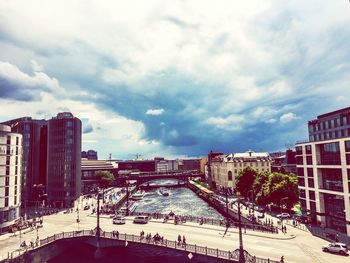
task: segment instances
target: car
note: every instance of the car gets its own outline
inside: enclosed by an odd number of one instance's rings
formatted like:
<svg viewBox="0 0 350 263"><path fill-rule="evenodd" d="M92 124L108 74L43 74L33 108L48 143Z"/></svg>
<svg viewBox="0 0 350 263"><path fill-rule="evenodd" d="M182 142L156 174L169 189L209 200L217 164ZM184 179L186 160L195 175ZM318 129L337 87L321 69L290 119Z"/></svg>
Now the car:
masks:
<svg viewBox="0 0 350 263"><path fill-rule="evenodd" d="M258 217L259 219L263 219L265 215L264 213L259 213Z"/></svg>
<svg viewBox="0 0 350 263"><path fill-rule="evenodd" d="M277 218L282 219L286 219L290 218L290 214L286 213L281 213L283 214L279 214L278 213Z"/></svg>
<svg viewBox="0 0 350 263"><path fill-rule="evenodd" d="M260 206L255 206L255 208L254 209L259 212L262 213L266 212L265 211L265 208Z"/></svg>
<svg viewBox="0 0 350 263"><path fill-rule="evenodd" d="M337 253L343 255L348 255L348 249L346 245L347 244L341 243L329 243L328 245L324 245L322 248L323 251L326 252Z"/></svg>
<svg viewBox="0 0 350 263"><path fill-rule="evenodd" d="M84 208L84 210L89 210L90 208L90 206L89 205L85 205Z"/></svg>
<svg viewBox="0 0 350 263"><path fill-rule="evenodd" d="M149 218L147 217L149 216L136 216L133 221L133 223L145 224L148 223Z"/></svg>
<svg viewBox="0 0 350 263"><path fill-rule="evenodd" d="M125 217L123 216L118 215L114 217L113 220L113 224L125 224Z"/></svg>

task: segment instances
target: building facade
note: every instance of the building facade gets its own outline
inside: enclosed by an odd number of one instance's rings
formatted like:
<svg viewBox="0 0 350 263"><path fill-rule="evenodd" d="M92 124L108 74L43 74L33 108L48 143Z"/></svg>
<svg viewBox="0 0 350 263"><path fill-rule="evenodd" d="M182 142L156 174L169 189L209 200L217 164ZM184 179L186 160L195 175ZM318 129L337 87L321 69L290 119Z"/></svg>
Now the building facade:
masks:
<svg viewBox="0 0 350 263"><path fill-rule="evenodd" d="M81 155L81 159L82 158L89 160L98 160L98 158L97 151L91 150L87 150L89 151L82 151Z"/></svg>
<svg viewBox="0 0 350 263"><path fill-rule="evenodd" d="M47 196L49 204L59 207L69 207L73 205L75 200L81 195L81 155L82 127L81 120L75 117L69 112L62 112L48 121L47 162Z"/></svg>
<svg viewBox="0 0 350 263"><path fill-rule="evenodd" d="M44 120L36 120L29 117L23 117L4 122L4 124L11 126L11 130L22 135L23 139L23 143L22 147L23 151L22 162L21 185L22 211L25 212L26 205L27 206L35 205L35 202L38 198L38 186L41 186L45 188L46 182L46 167L47 149L46 151L47 143L47 122Z"/></svg>
<svg viewBox="0 0 350 263"><path fill-rule="evenodd" d="M217 189L226 188L233 189L236 187L235 182L235 176L242 170L246 167L249 166L253 168L259 172L271 172L271 166L272 160L268 152L256 153L252 151L248 151L244 153L234 153L227 155L219 155L211 159L211 177Z"/></svg>
<svg viewBox="0 0 350 263"><path fill-rule="evenodd" d="M344 109L318 116L317 119L309 122L309 141L300 142L296 144L296 151L297 173L299 184L300 200L303 212L308 214L314 222L337 231L350 235L350 197L349 193L350 183L350 138L348 128L350 123L349 114L349 108Z"/></svg>
<svg viewBox="0 0 350 263"><path fill-rule="evenodd" d="M7 231L20 217L21 193L21 179L22 157L22 135L20 134L11 132L10 126L0 124L0 233Z"/></svg>

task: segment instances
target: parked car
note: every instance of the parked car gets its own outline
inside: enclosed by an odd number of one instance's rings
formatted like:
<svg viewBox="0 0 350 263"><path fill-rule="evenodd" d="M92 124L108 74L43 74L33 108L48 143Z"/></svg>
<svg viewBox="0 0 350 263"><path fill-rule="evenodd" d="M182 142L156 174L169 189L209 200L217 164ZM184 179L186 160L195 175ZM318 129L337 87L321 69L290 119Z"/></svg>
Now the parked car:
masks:
<svg viewBox="0 0 350 263"><path fill-rule="evenodd" d="M114 217L113 220L113 224L125 224L125 217L123 216L118 215Z"/></svg>
<svg viewBox="0 0 350 263"><path fill-rule="evenodd" d="M325 252L337 253L343 255L348 255L348 249L346 245L347 244L341 243L331 243L327 245L324 245L322 248L322 250Z"/></svg>
<svg viewBox="0 0 350 263"><path fill-rule="evenodd" d="M277 218L282 219L286 219L290 218L290 214L288 213L281 213L283 214L279 214L278 213Z"/></svg>
<svg viewBox="0 0 350 263"><path fill-rule="evenodd" d="M84 208L84 210L89 210L90 208L90 206L89 205L85 205Z"/></svg>
<svg viewBox="0 0 350 263"><path fill-rule="evenodd" d="M133 221L133 223L145 224L148 223L149 218L147 217L149 216L136 216Z"/></svg>

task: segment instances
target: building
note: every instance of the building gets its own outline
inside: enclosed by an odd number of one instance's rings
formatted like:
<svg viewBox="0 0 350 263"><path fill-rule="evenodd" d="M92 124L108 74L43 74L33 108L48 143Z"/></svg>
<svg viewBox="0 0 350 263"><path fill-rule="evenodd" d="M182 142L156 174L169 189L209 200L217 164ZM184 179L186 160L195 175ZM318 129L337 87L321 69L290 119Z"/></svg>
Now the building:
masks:
<svg viewBox="0 0 350 263"><path fill-rule="evenodd" d="M111 172L116 178L118 175L118 163L114 161L102 160L86 160L82 159L81 164L81 171L82 175L81 179L82 193L91 193L100 182L100 178L99 178L95 176L95 172L100 171L107 171Z"/></svg>
<svg viewBox="0 0 350 263"><path fill-rule="evenodd" d="M15 224L20 217L21 193L21 180L22 158L22 135L20 134L11 132L10 126L0 124L0 233L8 231L11 226Z"/></svg>
<svg viewBox="0 0 350 263"><path fill-rule="evenodd" d="M82 127L81 120L75 117L69 112L62 112L48 121L48 125L47 132L48 136L47 147L47 197L49 203L57 207L69 207L74 204L74 200L80 196L81 190L81 155Z"/></svg>
<svg viewBox="0 0 350 263"><path fill-rule="evenodd" d="M184 160L179 160L178 169L180 170L184 170L188 171L189 170L193 170L200 171L200 159L182 159Z"/></svg>
<svg viewBox="0 0 350 263"><path fill-rule="evenodd" d="M87 150L89 151L82 151L81 156L81 158L89 160L98 160L97 151L91 150Z"/></svg>
<svg viewBox="0 0 350 263"><path fill-rule="evenodd" d="M44 120L36 120L29 117L23 117L4 122L4 124L11 126L11 130L22 135L23 139L23 143L22 147L23 151L22 162L21 185L22 212L26 212L26 206L34 206L39 197L38 194L40 185L45 189L46 181L46 169L47 147L47 122Z"/></svg>
<svg viewBox="0 0 350 263"><path fill-rule="evenodd" d="M214 184L217 189L226 188L234 190L235 186L235 176L243 169L248 166L250 166L255 169L259 172L271 172L271 167L272 159L267 152L256 153L250 150L244 153L232 153L228 155L218 155L211 159L211 170L210 174Z"/></svg>
<svg viewBox="0 0 350 263"><path fill-rule="evenodd" d="M275 157L272 157L270 153L270 155L272 158L271 172L276 172L285 174L289 174L292 173L296 175L297 174L296 163L296 159L295 157L296 153L293 149L288 149L283 155Z"/></svg>
<svg viewBox="0 0 350 263"><path fill-rule="evenodd" d="M321 115L308 123L309 133L309 141L296 142L296 151L297 173L299 182L300 202L304 213L309 215L314 223L317 223L325 227L350 235L350 197L349 193L350 181L350 135L349 131L350 123L350 107Z"/></svg>

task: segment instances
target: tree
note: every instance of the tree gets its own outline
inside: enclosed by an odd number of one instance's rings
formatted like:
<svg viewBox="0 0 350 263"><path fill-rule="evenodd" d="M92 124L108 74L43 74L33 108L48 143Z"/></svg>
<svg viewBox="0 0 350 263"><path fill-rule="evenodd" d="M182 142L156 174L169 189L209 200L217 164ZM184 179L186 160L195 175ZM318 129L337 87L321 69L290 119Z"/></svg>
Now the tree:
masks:
<svg viewBox="0 0 350 263"><path fill-rule="evenodd" d="M248 166L239 172L235 179L236 183L236 189L241 193L242 197L243 195L246 199L250 190L251 191L253 188L253 184L258 173L256 170L249 166Z"/></svg>
<svg viewBox="0 0 350 263"><path fill-rule="evenodd" d="M268 191L268 198L269 202L274 204L278 206L283 205L289 210L298 202L298 184L297 177L293 174L289 174L274 173L270 174L268 182L266 182L266 191ZM280 203L282 198L285 198L282 204Z"/></svg>
<svg viewBox="0 0 350 263"><path fill-rule="evenodd" d="M255 201L260 205L265 206L268 202L269 193L267 185L267 183L269 179L270 173L268 172L261 172L260 174L259 172L255 178L253 185L253 191L255 194Z"/></svg>
<svg viewBox="0 0 350 263"><path fill-rule="evenodd" d="M112 184L114 182L115 178L113 174L111 172L107 171L102 171L100 170L95 172L95 176L97 176L99 178L100 182L100 187L102 188L106 188Z"/></svg>

